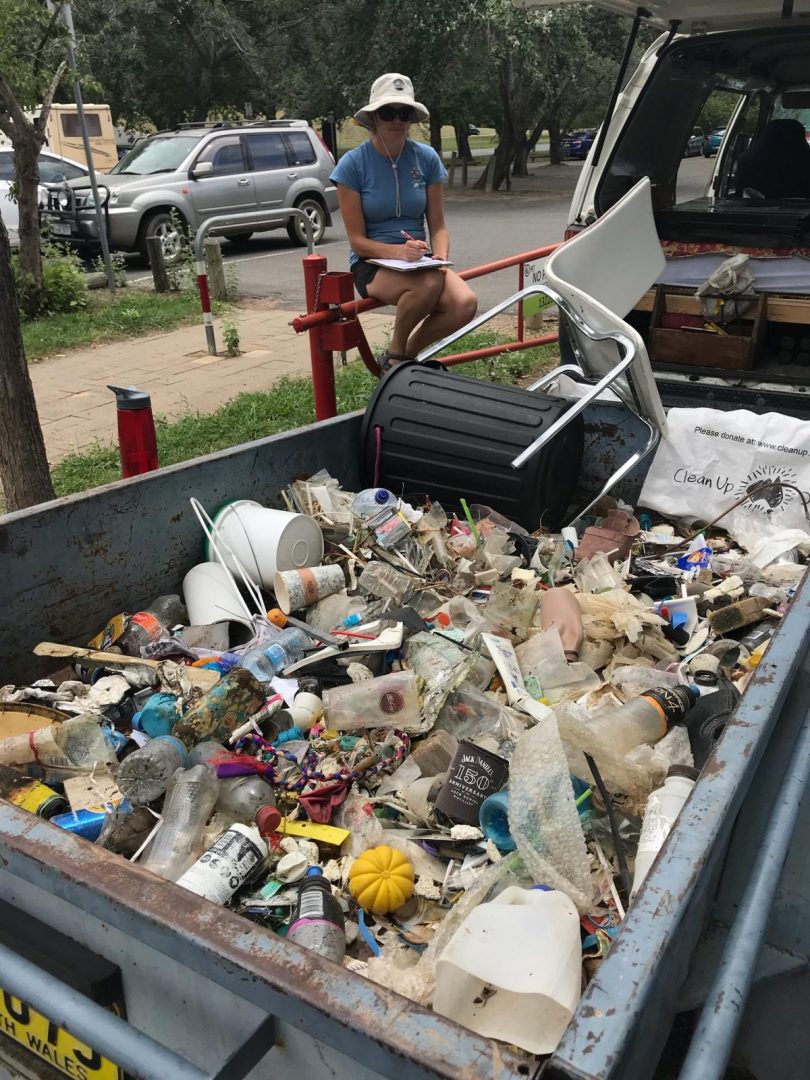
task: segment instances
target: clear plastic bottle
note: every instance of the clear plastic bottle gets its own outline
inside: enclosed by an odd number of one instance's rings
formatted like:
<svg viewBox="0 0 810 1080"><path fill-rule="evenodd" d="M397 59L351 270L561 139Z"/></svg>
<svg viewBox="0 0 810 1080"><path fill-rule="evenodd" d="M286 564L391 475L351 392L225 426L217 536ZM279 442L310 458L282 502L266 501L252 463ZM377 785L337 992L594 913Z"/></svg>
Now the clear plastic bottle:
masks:
<svg viewBox="0 0 810 1080"><path fill-rule="evenodd" d="M376 515L382 509L386 507L398 507L399 499L387 489L381 488L368 488L357 494L353 500L351 506L352 512L363 520Z"/></svg>
<svg viewBox="0 0 810 1080"><path fill-rule="evenodd" d="M634 875L630 898L634 899L672 828L683 806L698 778L698 770L688 766L674 765L669 768L665 784L650 795L645 809L636 858Z"/></svg>
<svg viewBox="0 0 810 1080"><path fill-rule="evenodd" d="M261 683L268 683L285 668L300 659L306 650L312 647L312 639L302 629L289 627L280 632L269 641L253 647L243 654L239 662L239 666L246 669Z"/></svg>
<svg viewBox="0 0 810 1080"><path fill-rule="evenodd" d="M194 862L201 851L204 826L211 815L219 793L219 782L209 766L201 764L187 770L176 773L168 788L163 809L163 822L147 852L141 860L141 865L168 880L176 881Z"/></svg>
<svg viewBox="0 0 810 1080"><path fill-rule="evenodd" d="M672 725L682 720L698 699L700 692L698 688L693 686L659 687L627 702L617 709L602 712L588 719L588 726L619 754L625 754L640 744L652 745L661 739Z"/></svg>
<svg viewBox="0 0 810 1080"><path fill-rule="evenodd" d="M167 594L159 597L145 609L132 615L127 629L116 643L126 654L141 657L141 648L168 635L171 627L180 623L187 624L188 616L185 606L180 596L175 594Z"/></svg>
<svg viewBox="0 0 810 1080"><path fill-rule="evenodd" d="M185 768L188 758L187 750L180 741L172 736L166 735L152 739L144 746L126 757L119 767L116 776L116 782L121 793L135 805L152 802L164 793L170 779L178 769Z"/></svg>
<svg viewBox="0 0 810 1080"><path fill-rule="evenodd" d="M287 932L287 939L307 948L336 963L341 964L346 952L345 922L342 909L329 884L323 877L321 867L313 866L308 869L306 876L299 886L299 895L291 923Z"/></svg>
<svg viewBox="0 0 810 1080"><path fill-rule="evenodd" d="M219 780L219 790L215 810L231 821L252 823L260 809L265 806L275 806L275 794L273 788L263 777L256 775L226 777ZM189 755L188 762L190 767L202 764L214 769L218 758L228 757L232 752L216 741L206 740L193 748Z"/></svg>
<svg viewBox="0 0 810 1080"><path fill-rule="evenodd" d="M228 820L244 823L252 823L260 809L265 806L275 806L275 793L270 784L260 775L230 777L220 781L220 792L215 809Z"/></svg>

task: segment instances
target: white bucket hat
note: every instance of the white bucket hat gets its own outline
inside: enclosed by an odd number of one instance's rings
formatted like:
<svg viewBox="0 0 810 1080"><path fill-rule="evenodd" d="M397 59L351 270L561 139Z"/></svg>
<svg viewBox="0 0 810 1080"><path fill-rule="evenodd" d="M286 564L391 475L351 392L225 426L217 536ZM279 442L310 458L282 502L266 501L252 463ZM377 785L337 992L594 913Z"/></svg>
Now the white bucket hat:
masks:
<svg viewBox="0 0 810 1080"><path fill-rule="evenodd" d="M399 73L386 73L375 80L371 87L369 104L354 114L354 119L363 126L372 130L374 126L373 114L381 107L387 105L411 105L418 121L428 120L429 113L423 104L415 100L413 86L411 79Z"/></svg>

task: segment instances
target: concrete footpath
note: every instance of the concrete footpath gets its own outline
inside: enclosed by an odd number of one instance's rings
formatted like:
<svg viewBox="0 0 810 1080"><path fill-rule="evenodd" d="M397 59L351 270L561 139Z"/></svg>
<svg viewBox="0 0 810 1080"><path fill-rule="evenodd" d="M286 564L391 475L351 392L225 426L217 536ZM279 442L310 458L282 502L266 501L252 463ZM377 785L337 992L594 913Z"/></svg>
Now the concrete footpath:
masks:
<svg viewBox="0 0 810 1080"><path fill-rule="evenodd" d="M210 413L241 392L265 391L284 375L309 375L310 367L308 335L295 333L289 323L301 312L282 309L267 301L244 301L235 320L239 332L241 353L236 357L208 355L202 323L167 332L59 354L29 366L50 464L55 465L71 452L85 448L97 440L111 444L116 439L116 408L108 384L123 386L133 385L150 393L154 411L172 418L188 413ZM369 343L376 352L384 346L393 322L392 314L366 313L362 320ZM221 319L214 322L218 349L224 352Z"/></svg>

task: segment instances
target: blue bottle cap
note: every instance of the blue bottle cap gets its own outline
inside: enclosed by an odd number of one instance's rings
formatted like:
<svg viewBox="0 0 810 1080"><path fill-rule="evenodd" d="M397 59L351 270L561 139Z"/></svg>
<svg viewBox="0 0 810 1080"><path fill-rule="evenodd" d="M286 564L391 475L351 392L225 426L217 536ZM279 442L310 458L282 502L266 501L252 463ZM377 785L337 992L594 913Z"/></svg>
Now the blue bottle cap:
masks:
<svg viewBox="0 0 810 1080"><path fill-rule="evenodd" d="M385 505L388 501L389 497L389 493L387 489L378 489L375 491L374 498L375 502L379 505Z"/></svg>
<svg viewBox="0 0 810 1080"><path fill-rule="evenodd" d="M321 866L312 866L307 869L306 873L306 877L310 877L321 876L323 872Z"/></svg>

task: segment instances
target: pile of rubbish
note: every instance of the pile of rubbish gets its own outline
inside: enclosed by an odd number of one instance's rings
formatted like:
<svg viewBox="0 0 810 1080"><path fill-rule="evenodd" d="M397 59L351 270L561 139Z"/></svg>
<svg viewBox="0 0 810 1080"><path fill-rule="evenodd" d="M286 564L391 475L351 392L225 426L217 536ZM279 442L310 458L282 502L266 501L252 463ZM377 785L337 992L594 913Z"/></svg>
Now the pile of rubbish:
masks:
<svg viewBox="0 0 810 1080"><path fill-rule="evenodd" d="M206 559L186 573L180 594L159 597L142 612L114 615L85 649L43 641L36 653L71 662L61 677L0 689L0 796L195 893L486 1035L536 1055L553 1052L585 986L604 957L801 580L810 537L764 561L716 525L698 532L606 499L581 531L529 532L485 506L466 504L454 515L425 495L401 499L383 487L350 494L323 471L284 490L285 511L238 499L210 516L191 500L206 537Z"/></svg>

